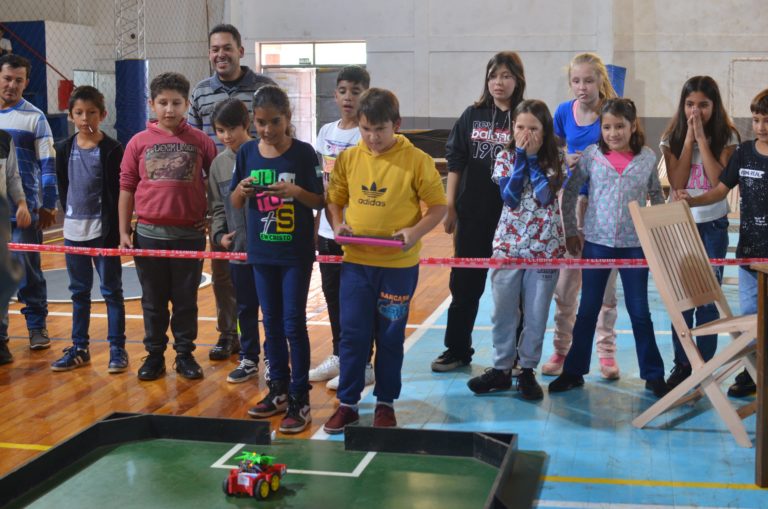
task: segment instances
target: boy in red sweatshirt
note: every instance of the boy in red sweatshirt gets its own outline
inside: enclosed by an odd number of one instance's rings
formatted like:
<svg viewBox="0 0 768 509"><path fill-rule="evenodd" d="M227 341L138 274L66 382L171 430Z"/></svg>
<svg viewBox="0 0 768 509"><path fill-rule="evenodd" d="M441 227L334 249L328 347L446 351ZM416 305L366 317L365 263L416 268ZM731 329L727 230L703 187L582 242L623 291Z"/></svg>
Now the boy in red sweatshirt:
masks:
<svg viewBox="0 0 768 509"><path fill-rule="evenodd" d="M158 119L147 122L147 129L135 135L127 145L121 166L119 205L120 248L204 251L206 243L204 228L207 205L205 179L210 166L217 153L214 143L205 133L188 125L186 119L190 84L185 77L177 73L164 73L153 79L150 85L150 107ZM183 377L191 379L201 378L204 374L192 354L197 333L197 292L202 270L202 260L169 258L135 257L135 265L142 288L142 306L145 328L144 344L148 354L138 372L139 380L156 380L166 373L164 354L168 341L167 329L170 322L176 354L175 370ZM132 230L131 221L134 210L137 216L136 229ZM169 309L169 301L173 307L172 318Z"/></svg>

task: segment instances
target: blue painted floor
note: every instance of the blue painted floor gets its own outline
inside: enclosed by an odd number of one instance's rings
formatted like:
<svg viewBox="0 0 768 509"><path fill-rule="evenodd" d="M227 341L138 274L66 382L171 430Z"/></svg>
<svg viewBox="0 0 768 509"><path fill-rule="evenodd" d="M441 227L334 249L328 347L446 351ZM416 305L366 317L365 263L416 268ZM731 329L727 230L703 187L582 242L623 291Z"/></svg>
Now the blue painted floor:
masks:
<svg viewBox="0 0 768 509"><path fill-rule="evenodd" d="M490 331L491 297L488 291L483 298L473 338L476 351L472 366L455 372L439 374L430 372L430 362L443 351L443 338L446 316L442 311L432 326L427 323L406 355L401 399L396 402L397 417L401 426L457 430L482 430L518 433L520 449L545 451L550 457L538 506L550 508L586 508L595 509L720 507L739 508L768 508L768 491L754 487L754 450L739 447L706 399L662 415L641 431L632 427L631 420L655 401L640 379L630 327L619 285L618 353L617 361L621 369L621 380L608 382L600 378L596 353L584 388L550 396L545 387L553 377L538 377L546 392L543 401L533 403L522 400L515 390L481 396L473 395L466 386L467 380L491 365L492 350ZM672 350L669 320L653 285L648 291L657 340L668 372L672 365ZM725 290L734 312L738 313L737 287L726 284ZM371 413L375 398L369 393L361 403L361 414ZM542 363L553 353L550 331L545 338ZM754 415L744 422L754 439L755 419ZM736 277L736 268L727 268L726 277ZM736 246L736 235L732 235L731 245Z"/></svg>

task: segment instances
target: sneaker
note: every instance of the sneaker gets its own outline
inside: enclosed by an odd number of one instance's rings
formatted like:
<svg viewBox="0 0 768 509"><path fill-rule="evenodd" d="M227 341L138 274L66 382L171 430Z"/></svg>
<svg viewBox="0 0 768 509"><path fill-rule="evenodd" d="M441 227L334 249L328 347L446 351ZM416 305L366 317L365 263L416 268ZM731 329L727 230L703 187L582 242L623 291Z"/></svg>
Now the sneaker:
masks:
<svg viewBox="0 0 768 509"><path fill-rule="evenodd" d="M248 414L253 417L258 418L269 417L285 411L288 406L287 382L271 381L268 383L269 391L266 397L259 401L256 406L248 410Z"/></svg>
<svg viewBox="0 0 768 509"><path fill-rule="evenodd" d="M562 373L563 366L566 356L557 353L553 353L547 362L543 364L541 369L542 375L557 376L561 375Z"/></svg>
<svg viewBox="0 0 768 509"><path fill-rule="evenodd" d="M3 339L5 340L0 340L0 365L1 365L13 362L13 357L8 347L8 339Z"/></svg>
<svg viewBox="0 0 768 509"><path fill-rule="evenodd" d="M548 392L553 393L564 392L584 385L584 379L582 375L575 375L566 373L562 373L553 381L548 385Z"/></svg>
<svg viewBox="0 0 768 509"><path fill-rule="evenodd" d="M657 398L662 398L671 390L663 378L661 378L646 381L645 386L646 389L652 391Z"/></svg>
<svg viewBox="0 0 768 509"><path fill-rule="evenodd" d="M232 355L240 352L240 346L239 339L236 337L230 337L220 336L216 344L209 352L209 360L226 360Z"/></svg>
<svg viewBox="0 0 768 509"><path fill-rule="evenodd" d="M47 329L43 328L44 329L34 329L29 331L30 350L39 350L46 349L50 347L50 340Z"/></svg>
<svg viewBox="0 0 768 509"><path fill-rule="evenodd" d="M468 357L459 357L453 354L450 350L446 350L431 363L431 369L435 372L446 372L454 370L461 367L468 366L471 362L471 357L475 350L471 349Z"/></svg>
<svg viewBox="0 0 768 509"><path fill-rule="evenodd" d="M244 358L240 362L237 368L230 372L227 378L227 382L232 383L241 383L257 376L259 368L255 362Z"/></svg>
<svg viewBox="0 0 768 509"><path fill-rule="evenodd" d="M264 378L267 383L271 380L270 375L270 369L269 360L268 360L265 355L264 362Z"/></svg>
<svg viewBox="0 0 768 509"><path fill-rule="evenodd" d="M522 368L519 376L517 380L517 390L520 391L522 398L531 401L539 400L543 399L543 390L536 380L534 370L530 368Z"/></svg>
<svg viewBox="0 0 768 509"><path fill-rule="evenodd" d="M676 387L691 375L692 369L690 365L684 365L676 363L672 369L666 383L670 390Z"/></svg>
<svg viewBox="0 0 768 509"><path fill-rule="evenodd" d="M308 391L297 395L291 394L288 398L288 407L285 415L281 421L279 428L280 432L288 434L300 433L308 426L312 419L311 418Z"/></svg>
<svg viewBox="0 0 768 509"><path fill-rule="evenodd" d="M128 368L129 358L125 348L116 346L110 346L110 358L108 366L108 372L113 374L125 372Z"/></svg>
<svg viewBox="0 0 768 509"><path fill-rule="evenodd" d="M599 358L600 365L600 369L602 378L609 380L616 380L620 378L620 374L618 366L614 358Z"/></svg>
<svg viewBox="0 0 768 509"><path fill-rule="evenodd" d="M366 386L373 385L375 382L375 371L373 366L371 363L367 363L365 369L364 382ZM327 382L326 388L330 390L337 390L339 384L340 376L336 376Z"/></svg>
<svg viewBox="0 0 768 509"><path fill-rule="evenodd" d="M147 381L156 380L165 374L166 371L164 355L161 353L148 353L150 354L143 359L143 363L138 372L138 377L140 380Z"/></svg>
<svg viewBox="0 0 768 509"><path fill-rule="evenodd" d="M373 424L374 427L397 427L397 422L394 409L392 405L377 403L375 408Z"/></svg>
<svg viewBox="0 0 768 509"><path fill-rule="evenodd" d="M340 405L335 412L323 427L324 431L328 434L338 434L343 433L345 426L350 425L357 424L359 420L359 416L358 411L351 407L346 405Z"/></svg>
<svg viewBox="0 0 768 509"><path fill-rule="evenodd" d="M727 393L731 397L740 398L752 395L756 392L756 385L754 381L746 369L735 377L735 383L730 386Z"/></svg>
<svg viewBox="0 0 768 509"><path fill-rule="evenodd" d="M511 374L510 370L500 370L493 368L487 368L483 374L468 380L467 385L471 391L477 394L483 394L495 391L507 390L511 388Z"/></svg>
<svg viewBox="0 0 768 509"><path fill-rule="evenodd" d="M322 363L315 368L309 371L309 381L312 382L326 381L339 375L339 356L331 354Z"/></svg>
<svg viewBox="0 0 768 509"><path fill-rule="evenodd" d="M65 355L51 364L51 371L69 371L90 364L90 355L88 349L81 349L73 346L64 349L63 351Z"/></svg>
<svg viewBox="0 0 768 509"><path fill-rule="evenodd" d="M189 379L199 379L204 377L202 367L197 362L192 354L193 353L181 353L176 356L174 364L174 368L177 373L183 377Z"/></svg>

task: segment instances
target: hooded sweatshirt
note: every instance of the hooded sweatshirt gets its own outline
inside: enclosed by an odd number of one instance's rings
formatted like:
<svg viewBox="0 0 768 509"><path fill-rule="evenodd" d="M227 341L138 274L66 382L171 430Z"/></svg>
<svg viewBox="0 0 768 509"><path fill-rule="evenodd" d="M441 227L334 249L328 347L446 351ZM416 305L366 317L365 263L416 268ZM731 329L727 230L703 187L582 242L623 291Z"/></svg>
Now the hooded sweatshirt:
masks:
<svg viewBox="0 0 768 509"><path fill-rule="evenodd" d="M205 178L212 162L217 154L215 145L205 133L192 127L183 119L174 134L169 134L157 126L157 119L147 122L147 129L137 134L129 141L121 164L120 189L134 193L135 208L139 223L153 225L191 227L205 218L207 206Z"/></svg>
<svg viewBox="0 0 768 509"><path fill-rule="evenodd" d="M437 171L432 157L415 147L408 139L401 135L395 135L395 144L383 154L374 155L362 139L357 145L342 152L337 158L329 185L327 201L346 208L345 219L355 235L376 236L390 236L399 230L417 224L422 218L420 201L424 201L428 207L447 204L441 177ZM401 248L378 247L352 244L344 245L344 262L380 267L403 268L418 264L421 242L417 242L413 247L404 252Z"/></svg>
<svg viewBox="0 0 768 509"><path fill-rule="evenodd" d="M448 171L461 173L455 201L459 220L471 219L496 224L503 208L498 186L491 179L495 159L509 142L511 134L511 112L494 108L470 106L464 111L451 130L446 146L446 156Z"/></svg>

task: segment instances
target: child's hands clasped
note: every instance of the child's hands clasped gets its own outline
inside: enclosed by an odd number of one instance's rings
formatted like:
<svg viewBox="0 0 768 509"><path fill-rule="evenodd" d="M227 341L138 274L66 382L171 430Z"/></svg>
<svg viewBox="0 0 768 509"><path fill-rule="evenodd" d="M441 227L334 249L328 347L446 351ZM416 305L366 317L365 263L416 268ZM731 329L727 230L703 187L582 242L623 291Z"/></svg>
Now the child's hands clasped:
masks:
<svg viewBox="0 0 768 509"><path fill-rule="evenodd" d="M517 131L517 129L514 134L515 138L515 146L525 151L528 156L536 155L538 152L542 144L542 138L540 133L526 130Z"/></svg>
<svg viewBox="0 0 768 509"><path fill-rule="evenodd" d="M707 139L706 135L701 118L700 110L698 108L694 108L688 121L688 131L687 135L692 133L694 139L699 145L706 143Z"/></svg>

